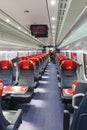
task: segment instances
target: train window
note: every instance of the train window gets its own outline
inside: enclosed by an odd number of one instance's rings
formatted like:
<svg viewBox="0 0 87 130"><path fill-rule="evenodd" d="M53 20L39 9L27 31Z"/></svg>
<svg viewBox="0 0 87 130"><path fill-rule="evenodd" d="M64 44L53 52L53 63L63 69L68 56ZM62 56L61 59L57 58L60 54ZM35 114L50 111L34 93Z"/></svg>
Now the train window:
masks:
<svg viewBox="0 0 87 130"><path fill-rule="evenodd" d="M87 78L87 54L84 54L84 64L85 74Z"/></svg>
<svg viewBox="0 0 87 130"><path fill-rule="evenodd" d="M71 56L72 60L78 61L77 60L77 53L73 52L72 54L71 52Z"/></svg>

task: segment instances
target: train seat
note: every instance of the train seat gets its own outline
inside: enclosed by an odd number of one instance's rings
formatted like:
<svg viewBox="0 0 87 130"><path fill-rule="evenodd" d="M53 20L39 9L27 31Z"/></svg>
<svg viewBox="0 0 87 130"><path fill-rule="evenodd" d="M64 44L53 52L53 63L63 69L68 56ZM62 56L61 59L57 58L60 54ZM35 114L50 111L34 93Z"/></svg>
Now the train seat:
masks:
<svg viewBox="0 0 87 130"><path fill-rule="evenodd" d="M61 82L62 86L61 84L62 88L62 89L67 88L71 88L72 87L72 83L76 78L77 80L76 72L77 66L78 68L78 63L74 61L70 60L64 60L63 62L62 60L61 67Z"/></svg>
<svg viewBox="0 0 87 130"><path fill-rule="evenodd" d="M1 62L0 60L0 80L1 78L4 82L4 85L12 85L13 83L13 65L11 61L6 60L2 60Z"/></svg>
<svg viewBox="0 0 87 130"><path fill-rule="evenodd" d="M61 83L62 95L61 93L62 97L62 101L65 102L71 102L72 100L72 96L74 93L74 91L72 89L72 85L74 80L77 79L76 70L78 66L78 63L74 61L70 60L64 60L66 61L62 61L61 66Z"/></svg>
<svg viewBox="0 0 87 130"><path fill-rule="evenodd" d="M43 67L42 69L43 65L42 67L43 61L42 57L38 55L39 56L35 56L39 59L40 63L39 70L39 74L42 75L43 71Z"/></svg>
<svg viewBox="0 0 87 130"><path fill-rule="evenodd" d="M61 65L62 61L69 60L69 58L58 53L56 56L57 56L57 76L60 83L61 81Z"/></svg>
<svg viewBox="0 0 87 130"><path fill-rule="evenodd" d="M23 60L18 62L19 72L19 78L18 85L21 86L21 85L24 86L28 86L32 88L34 88L35 84L34 86L34 73L35 65L32 61L28 60Z"/></svg>
<svg viewBox="0 0 87 130"><path fill-rule="evenodd" d="M39 67L40 63L38 58L29 58L29 60L33 61L34 65L35 63L36 68L34 70L34 77L35 81L38 81L40 77L39 71Z"/></svg>
<svg viewBox="0 0 87 130"><path fill-rule="evenodd" d="M28 60L28 57L26 56L22 56L21 55L20 60Z"/></svg>
<svg viewBox="0 0 87 130"><path fill-rule="evenodd" d="M18 84L14 85L5 84L3 92L4 94L3 93L3 98L6 102L8 99L8 101L10 100L11 102L22 103L29 102L31 99L33 95L34 91L34 65L31 61L27 60L21 60L23 61L19 61L18 64L19 69L18 74L19 72L18 81L16 83Z"/></svg>
<svg viewBox="0 0 87 130"><path fill-rule="evenodd" d="M80 97L78 96L83 97L80 103L79 104L79 105L76 110L76 103L75 105L74 103L75 109L74 114L73 115L71 123L70 120L71 119L70 116L71 118L69 111L68 110L64 110L63 126L63 130L86 130L87 128L87 92L84 97L84 94L80 93L81 94L76 94L74 98L72 99L75 100L75 98ZM73 102L75 103L75 101Z"/></svg>
<svg viewBox="0 0 87 130"><path fill-rule="evenodd" d="M62 89L62 95L67 98L71 97L70 98L70 102L72 97L76 92L74 91L76 91L76 87L77 87L79 81L78 80L74 80L72 84L72 88L70 88L66 89L68 88Z"/></svg>
<svg viewBox="0 0 87 130"><path fill-rule="evenodd" d="M4 84L3 80L0 80L0 130L14 130L18 129L18 128L20 124L21 122L22 124L22 110L21 109L15 110L17 111L7 110L3 111L1 106L2 102L2 93Z"/></svg>

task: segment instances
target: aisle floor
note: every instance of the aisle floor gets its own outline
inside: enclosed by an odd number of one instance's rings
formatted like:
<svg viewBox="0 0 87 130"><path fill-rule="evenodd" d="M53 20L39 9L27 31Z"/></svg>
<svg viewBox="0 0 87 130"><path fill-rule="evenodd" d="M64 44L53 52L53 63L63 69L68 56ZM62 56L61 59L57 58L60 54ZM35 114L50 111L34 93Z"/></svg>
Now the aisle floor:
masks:
<svg viewBox="0 0 87 130"><path fill-rule="evenodd" d="M23 121L19 128L19 130L63 130L63 105L60 100L60 90L59 90L57 85L58 85L57 75L56 72L56 68L55 64L51 63L49 63L45 71L43 77L42 75L42 80L39 81L39 85L35 90L35 96L34 94L33 98L30 103L22 105L23 113Z"/></svg>

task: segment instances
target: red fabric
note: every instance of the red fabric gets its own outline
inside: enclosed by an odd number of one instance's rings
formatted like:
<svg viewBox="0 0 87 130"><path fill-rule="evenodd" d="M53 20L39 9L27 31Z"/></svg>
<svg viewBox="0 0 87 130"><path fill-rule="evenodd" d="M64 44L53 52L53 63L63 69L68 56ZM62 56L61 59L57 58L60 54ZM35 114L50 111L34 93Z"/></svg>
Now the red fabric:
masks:
<svg viewBox="0 0 87 130"><path fill-rule="evenodd" d="M3 93L26 93L29 87L27 86L4 86L3 89Z"/></svg>
<svg viewBox="0 0 87 130"><path fill-rule="evenodd" d="M78 83L78 80L74 80L72 84L72 88L75 93Z"/></svg>
<svg viewBox="0 0 87 130"><path fill-rule="evenodd" d="M63 70L72 70L77 68L78 67L78 63L74 61L70 60L64 60L63 62L62 60L61 67Z"/></svg>
<svg viewBox="0 0 87 130"><path fill-rule="evenodd" d="M29 57L23 56L19 58L21 59L19 60L27 60L28 58Z"/></svg>
<svg viewBox="0 0 87 130"><path fill-rule="evenodd" d="M70 59L67 57L61 57L60 59L59 57L59 62L61 65L62 61L64 61Z"/></svg>
<svg viewBox="0 0 87 130"><path fill-rule="evenodd" d="M23 61L19 61L18 64L19 68L24 69L34 69L34 63L32 61L26 60L21 60Z"/></svg>
<svg viewBox="0 0 87 130"><path fill-rule="evenodd" d="M71 54L73 58L77 58L77 54L75 53L71 53Z"/></svg>
<svg viewBox="0 0 87 130"><path fill-rule="evenodd" d="M28 59L33 61L35 65L38 65L39 64L39 60L36 58L30 58Z"/></svg>
<svg viewBox="0 0 87 130"><path fill-rule="evenodd" d="M2 96L3 89L4 85L4 82L1 78L0 81L1 86L0 87L1 87L0 90L0 96Z"/></svg>
<svg viewBox="0 0 87 130"><path fill-rule="evenodd" d="M73 92L72 88L67 88L69 89L64 89L62 90L63 96L68 96L69 95L73 96L74 94L74 90Z"/></svg>
<svg viewBox="0 0 87 130"><path fill-rule="evenodd" d="M12 61L4 60L2 61L0 61L0 65L1 69L8 70L6 69L12 68L13 64L12 65Z"/></svg>
<svg viewBox="0 0 87 130"><path fill-rule="evenodd" d="M78 84L78 80L74 80L72 84L74 84L76 87Z"/></svg>

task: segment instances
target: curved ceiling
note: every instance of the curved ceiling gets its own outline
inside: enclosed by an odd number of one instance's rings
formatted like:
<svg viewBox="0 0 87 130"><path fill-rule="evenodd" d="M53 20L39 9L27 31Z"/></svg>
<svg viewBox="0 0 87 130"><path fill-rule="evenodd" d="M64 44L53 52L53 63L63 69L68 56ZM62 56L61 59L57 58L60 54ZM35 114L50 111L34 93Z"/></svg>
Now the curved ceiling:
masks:
<svg viewBox="0 0 87 130"><path fill-rule="evenodd" d="M45 45L54 45L56 44L58 46L63 43L61 41L63 40L70 29L80 14L87 4L87 0L0 0L0 9L10 16L12 18L15 20L19 23L29 31L31 23L32 24L47 24L49 29L49 33L48 38L40 38L38 39L45 43L43 44Z"/></svg>

